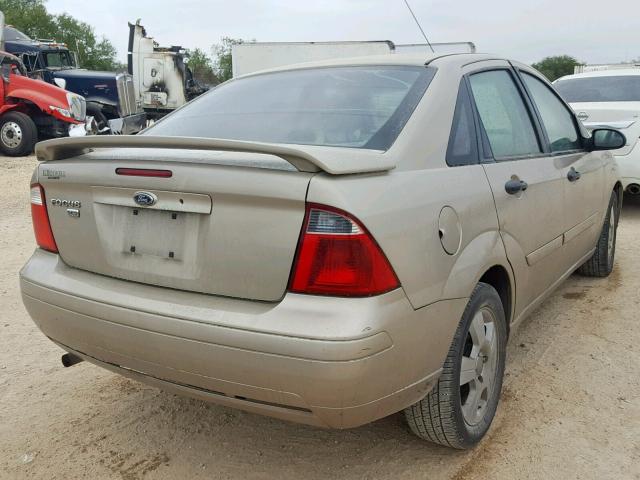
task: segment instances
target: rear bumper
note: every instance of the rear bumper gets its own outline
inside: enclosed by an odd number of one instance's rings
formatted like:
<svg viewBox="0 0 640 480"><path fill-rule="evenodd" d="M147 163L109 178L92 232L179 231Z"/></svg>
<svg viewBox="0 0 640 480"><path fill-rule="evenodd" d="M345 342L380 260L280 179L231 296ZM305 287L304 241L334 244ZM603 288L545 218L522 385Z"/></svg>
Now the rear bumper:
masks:
<svg viewBox="0 0 640 480"><path fill-rule="evenodd" d="M162 388L254 412L303 423L338 428L357 426L398 411L422 398L432 387L438 376L458 322L466 303L465 299L442 301L414 311L401 289L376 297L361 299L346 299L287 294L281 302L269 303L230 299L148 286L101 276L67 267L57 255L37 250L22 271L20 278L23 300L28 311L43 333L66 349L104 367Z"/></svg>

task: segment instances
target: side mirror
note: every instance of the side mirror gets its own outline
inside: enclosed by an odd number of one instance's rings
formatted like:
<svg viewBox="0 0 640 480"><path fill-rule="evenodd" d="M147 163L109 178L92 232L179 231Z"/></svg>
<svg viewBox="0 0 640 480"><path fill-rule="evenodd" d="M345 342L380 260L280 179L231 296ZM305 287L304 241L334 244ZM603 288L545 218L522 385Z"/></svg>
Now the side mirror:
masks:
<svg viewBox="0 0 640 480"><path fill-rule="evenodd" d="M55 84L59 87L63 89L66 89L66 79L62 78L54 78L53 80Z"/></svg>
<svg viewBox="0 0 640 480"><path fill-rule="evenodd" d="M600 128L592 130L591 134L591 138L589 141L589 151L608 150L615 150L621 148L627 144L626 136L617 130L605 128Z"/></svg>

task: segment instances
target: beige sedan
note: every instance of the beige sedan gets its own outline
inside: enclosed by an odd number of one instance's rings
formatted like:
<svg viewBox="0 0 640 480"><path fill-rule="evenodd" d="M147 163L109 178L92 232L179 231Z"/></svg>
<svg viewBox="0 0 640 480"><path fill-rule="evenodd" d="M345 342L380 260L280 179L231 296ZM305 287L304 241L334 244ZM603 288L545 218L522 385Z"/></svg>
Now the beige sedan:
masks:
<svg viewBox="0 0 640 480"><path fill-rule="evenodd" d="M498 406L505 363L505 347L510 331L572 272L605 277L613 269L616 230L622 195L616 164L609 150L625 145L624 136L613 129L587 132L544 78L526 65L485 55L464 54L428 57L393 55L300 65L236 78L209 92L137 136L74 138L43 142L36 147L40 163L33 176L30 199L38 248L20 273L23 302L42 332L68 352L62 358L66 366L85 360L156 386L213 402L292 421L333 428L352 428L402 410L412 431L424 439L457 448L473 447L487 432Z"/></svg>

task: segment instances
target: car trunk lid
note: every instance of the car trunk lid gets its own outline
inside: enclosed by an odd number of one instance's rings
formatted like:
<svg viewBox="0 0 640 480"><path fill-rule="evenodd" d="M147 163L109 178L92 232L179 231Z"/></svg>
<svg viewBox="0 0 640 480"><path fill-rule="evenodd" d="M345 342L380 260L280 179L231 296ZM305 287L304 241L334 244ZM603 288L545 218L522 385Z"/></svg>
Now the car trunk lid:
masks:
<svg viewBox="0 0 640 480"><path fill-rule="evenodd" d="M278 301L285 293L304 217L307 187L314 172L292 167L290 156L311 157L306 166L310 170L321 170L313 161L315 156L296 149L286 152L287 161L272 153L257 153L261 148L253 146L242 151L203 151L148 148L99 149L92 153L78 155L78 143L54 141L65 148L38 145L39 158L57 159L41 163L38 168L38 181L44 188L51 226L62 260L70 266L104 275L142 283L196 292L264 301ZM125 168L143 175L152 170L170 172L170 176L120 175L116 170ZM355 151L353 162L365 166L372 152L359 157ZM262 151L273 152L274 148L266 147ZM88 143L82 143L82 151L86 151Z"/></svg>

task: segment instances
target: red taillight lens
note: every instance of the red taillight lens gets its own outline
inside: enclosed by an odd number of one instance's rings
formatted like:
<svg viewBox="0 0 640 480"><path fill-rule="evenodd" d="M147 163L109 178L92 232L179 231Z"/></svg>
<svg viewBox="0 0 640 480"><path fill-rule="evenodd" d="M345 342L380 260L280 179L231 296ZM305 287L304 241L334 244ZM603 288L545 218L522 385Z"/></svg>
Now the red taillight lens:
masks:
<svg viewBox="0 0 640 480"><path fill-rule="evenodd" d="M131 168L116 168L116 175L132 176L151 177L168 178L172 177L172 171L168 170L149 169Z"/></svg>
<svg viewBox="0 0 640 480"><path fill-rule="evenodd" d="M31 185L30 195L31 199L31 209L33 226L37 244L41 248L58 254L58 249L52 232L47 211L45 194L42 186L38 184Z"/></svg>
<svg viewBox="0 0 640 480"><path fill-rule="evenodd" d="M385 255L367 230L355 219L345 212L334 208L315 204L308 204L302 233L294 266L289 288L292 292L323 295L361 297L381 294L399 287L399 282Z"/></svg>

